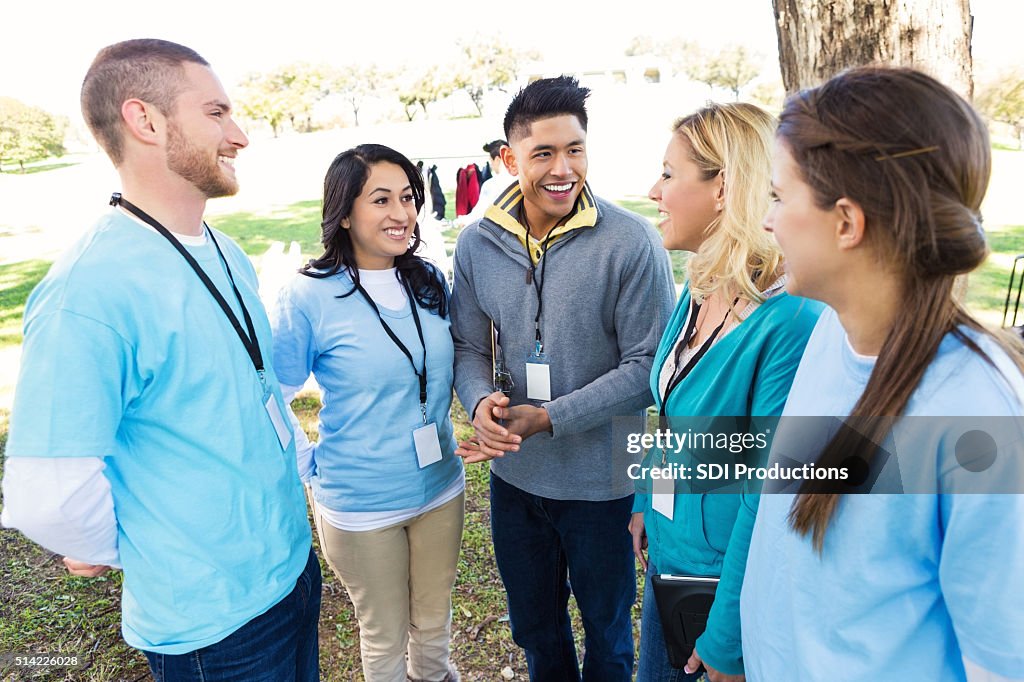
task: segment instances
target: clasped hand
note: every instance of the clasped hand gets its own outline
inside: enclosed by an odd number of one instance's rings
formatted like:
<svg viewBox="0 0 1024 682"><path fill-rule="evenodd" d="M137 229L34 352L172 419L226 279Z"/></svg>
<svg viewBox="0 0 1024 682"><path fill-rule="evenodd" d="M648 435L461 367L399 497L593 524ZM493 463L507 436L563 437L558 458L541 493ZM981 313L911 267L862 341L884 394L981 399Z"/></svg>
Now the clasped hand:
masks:
<svg viewBox="0 0 1024 682"><path fill-rule="evenodd" d="M475 432L473 439L460 443L455 453L463 458L468 463L486 461L503 456L507 452L517 452L523 440L539 432L551 430L551 423L546 409L529 405L509 406L509 398L500 392L496 391L481 400L475 408L472 422Z"/></svg>

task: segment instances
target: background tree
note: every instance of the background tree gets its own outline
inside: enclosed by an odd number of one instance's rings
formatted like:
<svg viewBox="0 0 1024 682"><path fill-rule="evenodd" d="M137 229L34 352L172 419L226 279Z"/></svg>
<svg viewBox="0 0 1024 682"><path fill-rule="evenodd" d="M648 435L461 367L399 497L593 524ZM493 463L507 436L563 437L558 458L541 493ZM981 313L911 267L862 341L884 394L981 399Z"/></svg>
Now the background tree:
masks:
<svg viewBox="0 0 1024 682"><path fill-rule="evenodd" d="M67 125L66 119L54 116L39 108L28 105L10 97L0 97L0 165L4 162L16 162L24 172L24 163L41 159L51 156L62 156L65 151L63 142Z"/></svg>
<svg viewBox="0 0 1024 682"><path fill-rule="evenodd" d="M731 91L735 100L739 100L740 90L760 74L763 57L750 51L742 45L726 45L708 58L713 84Z"/></svg>
<svg viewBox="0 0 1024 682"><path fill-rule="evenodd" d="M266 122L271 128L274 137L278 137L286 121L297 131L308 132L312 130L312 110L316 103L330 92L331 71L326 67L299 63L278 67L270 72L249 74L241 84L241 93L238 98L242 115L252 120Z"/></svg>
<svg viewBox="0 0 1024 682"><path fill-rule="evenodd" d="M452 84L453 90L462 90L467 93L475 106L479 115L483 116L483 99L486 93L493 89L501 89L517 80L520 63L526 55L502 42L481 36L470 41L460 41L463 58L454 69Z"/></svg>
<svg viewBox="0 0 1024 682"><path fill-rule="evenodd" d="M845 68L879 62L923 69L970 100L973 94L971 43L972 20L968 0L900 0L896 2L865 2L861 0L831 0L827 2L810 2L806 0L773 0L776 22L782 79L788 93L821 83Z"/></svg>
<svg viewBox="0 0 1024 682"><path fill-rule="evenodd" d="M452 94L454 87L454 80L445 74L439 66L433 65L422 71L416 72L405 68L398 77L397 95L404 108L404 112L408 120L412 121L417 111L416 106L422 110L424 117L428 117L428 105Z"/></svg>
<svg viewBox="0 0 1024 682"><path fill-rule="evenodd" d="M707 76L708 72L705 68L707 60L707 53L696 43L678 38L658 40L646 35L633 37L625 52L626 56L652 55L665 59L671 65L673 76L684 75L692 80L705 83L712 87Z"/></svg>
<svg viewBox="0 0 1024 682"><path fill-rule="evenodd" d="M335 71L330 87L330 93L340 95L349 105L353 113L355 126L359 126L359 113L365 99L377 93L381 87L384 76L375 65L350 64Z"/></svg>
<svg viewBox="0 0 1024 682"><path fill-rule="evenodd" d="M1018 66L1009 71L1003 73L996 79L979 86L976 102L977 106L988 118L1011 126L1016 137L1018 149L1024 149L1024 69Z"/></svg>

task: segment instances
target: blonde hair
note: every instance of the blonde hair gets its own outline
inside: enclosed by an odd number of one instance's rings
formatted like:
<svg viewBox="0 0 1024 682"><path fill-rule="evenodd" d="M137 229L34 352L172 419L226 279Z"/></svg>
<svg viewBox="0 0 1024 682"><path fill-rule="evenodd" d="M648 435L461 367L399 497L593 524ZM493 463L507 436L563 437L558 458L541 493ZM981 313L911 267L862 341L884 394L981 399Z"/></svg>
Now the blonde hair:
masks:
<svg viewBox="0 0 1024 682"><path fill-rule="evenodd" d="M747 103L708 103L705 107L675 122L672 129L688 143L690 158L700 169L706 181L723 172L724 204L722 210L706 230L707 237L688 263L690 293L699 300L723 289L753 301L762 302L761 292L767 289L778 275L782 254L775 241L761 226L770 205L771 151L776 125L774 117L758 107Z"/></svg>

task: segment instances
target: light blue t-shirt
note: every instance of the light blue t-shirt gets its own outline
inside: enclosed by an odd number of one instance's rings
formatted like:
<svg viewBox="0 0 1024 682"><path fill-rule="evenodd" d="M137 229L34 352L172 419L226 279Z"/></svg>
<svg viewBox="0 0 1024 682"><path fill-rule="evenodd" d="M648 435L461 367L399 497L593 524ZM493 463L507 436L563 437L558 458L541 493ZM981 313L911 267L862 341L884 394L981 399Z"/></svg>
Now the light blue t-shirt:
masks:
<svg viewBox="0 0 1024 682"><path fill-rule="evenodd" d="M794 497L789 494L762 494L755 526L741 596L742 639L747 678L753 682L783 680L926 680L936 682L965 680L962 656L995 673L1013 678L1024 676L1024 495L938 494L867 494L843 496L827 531L823 555L817 555L808 539L792 532L787 519ZM1021 416L1024 380L1010 360L990 339L968 332L1000 369L999 373L952 335L946 337L904 412L913 418L936 417ZM846 416L862 393L875 361L854 354L834 310L826 309L808 343L783 415ZM916 466L939 473L938 490L946 489L945 480L955 471L954 443L942 433L946 420L927 420L931 432L900 446L900 468L910 474ZM998 465L1019 483L1024 472L1024 453L1016 447L1000 451Z"/></svg>
<svg viewBox="0 0 1024 682"><path fill-rule="evenodd" d="M264 406L264 390L247 352L219 306L178 252L163 238L114 209L54 264L27 302L22 362L11 419L7 457L104 457L118 524L118 548L123 569L122 628L125 641L137 648L167 654L184 653L219 641L288 595L307 562L311 539L302 487L297 474L293 444L283 449ZM258 297L255 273L246 256L226 235L215 233L256 329L267 367L265 381L280 406L281 396L270 364L271 334ZM188 248L242 320L223 266L212 243Z"/></svg>
<svg viewBox="0 0 1024 682"><path fill-rule="evenodd" d="M419 381L407 357L385 332L377 315L359 292L339 298L353 289L352 280L344 271L322 280L299 274L281 291L273 319L275 371L286 385L302 385L312 371L324 394L319 419L319 439L315 451L315 473L311 481L316 502L337 512L381 512L423 507L462 475L462 460L454 455L455 443L449 412L452 400L454 351L449 320L417 306L427 352L427 421L435 423L443 459L420 469L414 444L413 430L424 425L419 400ZM410 352L419 372L423 366L423 352L408 299L401 311L378 306L381 316Z"/></svg>

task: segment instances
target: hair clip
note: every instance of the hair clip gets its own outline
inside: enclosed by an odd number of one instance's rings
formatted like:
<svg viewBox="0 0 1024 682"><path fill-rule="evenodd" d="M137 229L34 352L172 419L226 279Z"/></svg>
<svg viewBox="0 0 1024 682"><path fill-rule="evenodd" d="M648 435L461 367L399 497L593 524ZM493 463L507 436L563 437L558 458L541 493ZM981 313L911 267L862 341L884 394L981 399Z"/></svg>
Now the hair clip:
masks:
<svg viewBox="0 0 1024 682"><path fill-rule="evenodd" d="M881 161L890 160L928 153L933 152L938 150L940 146L935 145L892 154L886 154L884 153L874 158L875 161Z"/></svg>

